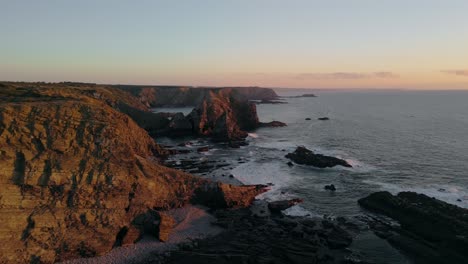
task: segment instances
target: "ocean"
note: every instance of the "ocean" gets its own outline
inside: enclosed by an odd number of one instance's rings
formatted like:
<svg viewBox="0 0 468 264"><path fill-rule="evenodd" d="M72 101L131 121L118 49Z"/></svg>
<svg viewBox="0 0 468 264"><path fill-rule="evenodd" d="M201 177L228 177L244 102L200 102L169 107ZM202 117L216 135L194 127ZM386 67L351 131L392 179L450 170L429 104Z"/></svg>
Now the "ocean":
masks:
<svg viewBox="0 0 468 264"><path fill-rule="evenodd" d="M245 184L271 184L271 190L258 198L269 200L280 200L294 198L303 198L304 202L287 210L288 215L329 217L342 216L353 218L368 214L358 206L357 200L377 191L387 190L395 194L402 191L415 191L468 209L468 91L313 91L318 97L292 97L312 91L285 89L276 91L281 96L289 96L284 98L287 104L261 104L256 107L261 122L277 120L287 123L287 127L275 128L261 128L250 133L247 139L249 146L233 149L206 141L198 141L193 147L210 144L212 149L201 158L222 160L231 164L205 176L226 181L240 181ZM406 259L383 240L378 238L370 232L363 232L353 243L353 248L377 263L408 263ZM285 155L295 150L296 146L304 146L318 153L346 159L354 168L339 167L322 169L301 165L288 166ZM327 184L334 184L337 190L333 192L323 189ZM319 121L318 117L330 117L329 121ZM227 175L234 175L231 180Z"/></svg>

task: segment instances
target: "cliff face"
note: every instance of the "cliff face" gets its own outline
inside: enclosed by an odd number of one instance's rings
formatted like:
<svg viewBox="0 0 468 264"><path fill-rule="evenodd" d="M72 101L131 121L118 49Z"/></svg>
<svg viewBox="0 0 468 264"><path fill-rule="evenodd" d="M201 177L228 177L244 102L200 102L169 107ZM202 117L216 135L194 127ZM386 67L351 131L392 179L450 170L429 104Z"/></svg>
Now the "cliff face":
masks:
<svg viewBox="0 0 468 264"><path fill-rule="evenodd" d="M211 183L188 174L159 165L158 160L166 155L165 150L158 146L145 130L138 126L131 118L112 107L116 101L124 101L130 104L135 99L106 94L106 89L89 90L80 88L49 88L37 89L22 85L1 89L0 96L0 253L0 262L53 262L72 258L98 255L109 251L113 246L133 242L139 237L138 226L133 226L138 218L152 210L161 210L181 206L191 201L205 203L199 196L210 192L221 193L217 198L227 200L223 203L226 207L247 205L252 198L263 190L252 191L250 187L231 187L221 184L222 188L210 188ZM241 197L238 193L247 194L243 201L236 203L230 202L231 197Z"/></svg>

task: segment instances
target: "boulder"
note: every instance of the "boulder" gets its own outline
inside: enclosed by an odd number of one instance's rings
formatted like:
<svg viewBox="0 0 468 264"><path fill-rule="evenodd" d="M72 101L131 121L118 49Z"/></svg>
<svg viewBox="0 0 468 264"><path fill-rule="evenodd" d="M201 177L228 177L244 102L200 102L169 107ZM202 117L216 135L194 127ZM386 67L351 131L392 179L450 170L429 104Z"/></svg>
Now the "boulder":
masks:
<svg viewBox="0 0 468 264"><path fill-rule="evenodd" d="M309 165L321 168L334 167L334 166L353 167L344 160L335 157L327 156L319 154L314 154L313 152L302 146L299 146L294 152L288 153L285 157L299 164Z"/></svg>
<svg viewBox="0 0 468 264"><path fill-rule="evenodd" d="M303 199L292 199L290 200L285 200L270 202L268 204L268 209L273 213L280 213L280 212L298 204L303 202Z"/></svg>
<svg viewBox="0 0 468 264"><path fill-rule="evenodd" d="M332 184L328 185L325 185L324 189L327 190L332 191L336 191L336 187Z"/></svg>
<svg viewBox="0 0 468 264"><path fill-rule="evenodd" d="M325 121L330 120L330 118L326 117L321 117L319 118L318 119L318 120Z"/></svg>

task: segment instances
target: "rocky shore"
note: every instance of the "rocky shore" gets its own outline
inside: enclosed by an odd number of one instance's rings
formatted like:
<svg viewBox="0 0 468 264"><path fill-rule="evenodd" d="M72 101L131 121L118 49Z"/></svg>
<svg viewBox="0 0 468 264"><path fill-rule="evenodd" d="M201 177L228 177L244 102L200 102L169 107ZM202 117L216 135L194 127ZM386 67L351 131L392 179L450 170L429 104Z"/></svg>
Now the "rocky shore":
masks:
<svg viewBox="0 0 468 264"><path fill-rule="evenodd" d="M116 87L70 83L56 84L4 83L0 93L0 181L1 187L0 206L0 243L1 251L0 262L39 262L50 263L80 257L90 257L104 254L116 246L135 242L146 233L161 236L160 228L167 222L161 212L189 204L201 204L220 208L248 206L256 196L266 190L264 186L238 186L213 182L176 170L165 167L160 164L171 152L158 145L136 121L151 121L146 117L153 117L141 100ZM227 127L215 123L213 125L221 131Z"/></svg>
<svg viewBox="0 0 468 264"><path fill-rule="evenodd" d="M395 195L385 192L378 192L358 200L366 214L357 225L354 219L338 217L285 216L284 210L301 203L302 197L277 201L256 200L257 196L269 190L269 184L244 185L230 174L209 178L214 171L233 165L209 154L212 146L206 142L220 142L230 151L245 145L248 132L261 127L282 127L287 125L279 121L264 123L259 121L254 100L273 102L279 98L273 90L255 87L207 88L151 86L119 86L76 83L0 83L0 263L51 263L64 261L98 263L368 263L365 258L356 258L352 248L354 238L363 230L369 229L417 263L463 263L468 257L466 253L468 232L467 210L420 194L406 192ZM320 169L338 166L352 167L347 161L334 157L317 154L303 146L286 155L290 168L294 163L314 166ZM192 106L191 113L152 113L151 108L161 106ZM154 136L184 137L184 142L171 145L159 145ZM331 193L337 191L332 183L324 188ZM240 157L237 163L246 162Z"/></svg>

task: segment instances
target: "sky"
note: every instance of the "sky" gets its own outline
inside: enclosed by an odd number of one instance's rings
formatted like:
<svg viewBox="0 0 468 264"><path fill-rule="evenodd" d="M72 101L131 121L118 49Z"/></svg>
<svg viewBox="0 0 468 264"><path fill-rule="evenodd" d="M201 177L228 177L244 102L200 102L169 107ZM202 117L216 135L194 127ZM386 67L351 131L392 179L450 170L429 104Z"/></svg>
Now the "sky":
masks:
<svg viewBox="0 0 468 264"><path fill-rule="evenodd" d="M464 0L279 0L238 0L234 1L206 0L163 1L153 0L128 1L118 0L29 0L0 0L0 81L75 81L114 84L162 84L204 86L254 86L296 88L365 88L432 89L468 89L468 1Z"/></svg>

